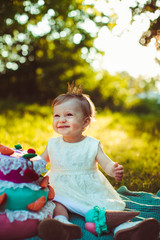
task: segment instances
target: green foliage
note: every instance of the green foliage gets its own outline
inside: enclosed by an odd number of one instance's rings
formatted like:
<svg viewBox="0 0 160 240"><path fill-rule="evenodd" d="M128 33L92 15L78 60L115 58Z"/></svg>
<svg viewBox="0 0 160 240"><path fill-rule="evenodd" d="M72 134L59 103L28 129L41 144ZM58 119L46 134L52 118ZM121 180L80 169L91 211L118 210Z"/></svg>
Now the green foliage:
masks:
<svg viewBox="0 0 160 240"><path fill-rule="evenodd" d="M113 76L104 71L97 72L92 69L91 64L96 58L97 54L101 54L94 46L94 40L97 36L99 31L104 25L111 29L116 25L117 16L113 11L109 17L103 13L98 11L90 1L76 0L55 0L51 1L35 0L14 0L8 1L2 0L0 14L1 19L0 24L0 99L13 98L19 101L22 101L45 103L59 94L67 91L67 82L77 81L79 84L83 84L84 88L94 101L97 107L102 109L107 108L114 110L132 111L143 112L158 111L159 105L155 102L151 100L141 100L137 98L137 94L144 91L154 90L155 86L159 79L144 79L142 78L134 79L125 73L117 74ZM138 3L133 10L139 9L140 12L146 10L146 6ZM148 9L153 9L157 2L156 0L153 4L147 5Z"/></svg>
<svg viewBox="0 0 160 240"><path fill-rule="evenodd" d="M142 14L146 14L146 15L150 22L149 27L146 32L143 33L140 40L140 43L145 46L150 43L150 41L154 38L156 42L156 46L157 50L160 50L160 43L159 39L160 33L160 27L159 29L160 23L160 15L158 11L159 11L159 0L146 0L146 1L142 3L141 1L136 1L134 7L131 7L132 13L132 21L134 21L134 17L136 16L140 16Z"/></svg>
<svg viewBox="0 0 160 240"><path fill-rule="evenodd" d="M158 114L159 116L160 112L160 103L155 99L139 99L138 97L134 97L131 102L128 102L126 108L126 110L133 111L131 112L144 113L151 113Z"/></svg>
<svg viewBox="0 0 160 240"><path fill-rule="evenodd" d="M19 1L16 0L12 1L2 1L0 14L3 21L0 22L0 29L1 33L0 42L0 62L1 82L0 97L6 96L6 91L8 97L14 97L25 100L32 101L37 99L43 101L55 96L64 90L67 81L80 80L87 79L86 75L92 71L90 65L98 51L92 44L101 27L108 24L102 22L104 14L97 11L93 4L77 0L56 0L52 1L24 0ZM91 29L86 30L86 22L95 28L93 32ZM94 50L94 56L90 53ZM97 15L99 19L97 22Z"/></svg>
<svg viewBox="0 0 160 240"><path fill-rule="evenodd" d="M118 112L103 111L98 114L90 129L88 129L86 134L88 134L101 140L101 142L106 153L113 161L118 162L123 165L125 170L124 179L121 183L115 182L113 178L108 177L111 182L114 186L116 188L123 184L127 186L131 190L136 190L134 191L142 190L155 193L159 190L160 182L160 161L159 163L160 155L160 151L159 147L160 143L160 118L158 115L150 114L117 113ZM24 103L8 102L4 102L0 101L0 120L1 138L0 142L10 147L14 147L17 143L21 144L23 148L34 148L38 154L41 154L45 148L49 138L57 135L53 132L52 125L52 110L50 106L41 106L37 104L28 105Z"/></svg>
<svg viewBox="0 0 160 240"><path fill-rule="evenodd" d="M102 107L107 107L111 109L122 109L127 97L129 94L129 92L127 88L128 86L128 79L123 77L119 74L112 76L108 73L107 72L103 72L102 78L99 80L97 86L95 90L98 94L99 95L97 104ZM95 96L94 92L90 94L97 98L97 93ZM93 100L96 102L96 99Z"/></svg>
<svg viewBox="0 0 160 240"><path fill-rule="evenodd" d="M153 79L146 79L142 78L135 79L126 73L118 73L112 77L109 73L105 71L97 72L97 76L95 76L95 81L92 81L94 88L90 90L87 85L86 88L87 92L88 92L98 109L110 109L113 111L129 111L141 113L150 113L148 112L160 113L160 103L158 99L158 93L156 89L155 84L158 80L157 78ZM147 95L151 91L157 93L157 98L147 98ZM139 95L140 93L147 94L142 98L140 98ZM96 79L98 75L99 79L97 81ZM159 97L160 99L160 94Z"/></svg>

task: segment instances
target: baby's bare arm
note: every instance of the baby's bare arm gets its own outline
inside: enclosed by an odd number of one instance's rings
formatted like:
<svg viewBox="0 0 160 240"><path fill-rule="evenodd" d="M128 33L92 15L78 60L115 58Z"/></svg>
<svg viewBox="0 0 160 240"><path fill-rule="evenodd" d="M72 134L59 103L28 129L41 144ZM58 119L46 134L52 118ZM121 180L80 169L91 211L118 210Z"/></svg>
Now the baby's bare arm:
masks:
<svg viewBox="0 0 160 240"><path fill-rule="evenodd" d="M48 153L47 146L45 150L41 155L41 157L44 158L47 163L50 162L49 156Z"/></svg>
<svg viewBox="0 0 160 240"><path fill-rule="evenodd" d="M100 144L99 145L98 150L96 158L97 161L100 165L104 171L106 173L110 176L115 178L117 181L121 181L123 177L123 166L118 164L117 162L113 162L104 152Z"/></svg>

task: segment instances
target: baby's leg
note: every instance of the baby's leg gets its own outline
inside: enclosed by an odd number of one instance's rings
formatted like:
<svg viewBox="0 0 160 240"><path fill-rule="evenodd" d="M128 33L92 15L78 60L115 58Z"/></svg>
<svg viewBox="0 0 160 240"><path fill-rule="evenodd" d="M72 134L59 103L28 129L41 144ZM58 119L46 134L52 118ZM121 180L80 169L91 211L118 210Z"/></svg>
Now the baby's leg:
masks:
<svg viewBox="0 0 160 240"><path fill-rule="evenodd" d="M54 210L53 218L54 216L54 218L60 215L66 217L64 218L69 219L68 211L66 207L60 203L58 202L54 202L56 206Z"/></svg>
<svg viewBox="0 0 160 240"><path fill-rule="evenodd" d="M54 213L53 218L55 219L46 219L40 222L38 229L38 234L42 239L49 240L66 240L77 239L81 238L81 228L77 225L73 224L68 220L69 218L68 211L66 207L60 203L59 202L55 202L56 206L54 210Z"/></svg>

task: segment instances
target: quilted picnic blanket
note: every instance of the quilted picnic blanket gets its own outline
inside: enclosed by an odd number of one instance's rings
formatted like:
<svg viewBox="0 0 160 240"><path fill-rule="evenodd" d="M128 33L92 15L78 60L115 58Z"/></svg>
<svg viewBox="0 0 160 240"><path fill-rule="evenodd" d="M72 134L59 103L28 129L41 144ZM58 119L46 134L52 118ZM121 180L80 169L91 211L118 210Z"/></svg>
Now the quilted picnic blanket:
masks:
<svg viewBox="0 0 160 240"><path fill-rule="evenodd" d="M160 222L160 190L155 194L144 192L129 191L126 186L121 186L117 191L120 195L122 199L126 202L126 210L135 210L140 211L140 215L139 216L134 218L133 221L140 220L142 220L146 218L151 218L151 217L156 219ZM111 233L106 234L100 237L97 237L90 233L91 232L86 231L84 226L85 224L84 218L76 214L71 213L70 216L70 221L80 226L82 230L82 235L83 233L81 240L113 240L113 234ZM32 237L34 238L26 239L27 240L41 240L41 239L37 237Z"/></svg>

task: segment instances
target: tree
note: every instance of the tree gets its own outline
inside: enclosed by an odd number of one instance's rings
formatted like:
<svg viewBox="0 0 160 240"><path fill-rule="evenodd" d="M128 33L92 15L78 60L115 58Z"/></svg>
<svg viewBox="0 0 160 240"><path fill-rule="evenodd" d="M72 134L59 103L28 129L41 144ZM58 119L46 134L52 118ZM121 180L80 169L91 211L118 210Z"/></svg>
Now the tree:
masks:
<svg viewBox="0 0 160 240"><path fill-rule="evenodd" d="M153 38L155 39L155 43L157 50L160 50L160 8L160 4L159 0L147 0L145 1L147 2L143 3L139 0L140 1L136 1L136 5L135 7L131 7L133 19L136 15L144 14L144 13L148 16L150 23L150 25L147 31L142 34L140 41L141 44L146 46Z"/></svg>
<svg viewBox="0 0 160 240"><path fill-rule="evenodd" d="M53 97L63 90L65 85L64 82L70 81L78 79L87 81L86 74L88 71L94 82L93 72L90 65L98 51L93 45L94 40L97 35L99 30L102 26L110 23L110 19L96 9L93 4L87 2L82 0L20 0L2 0L0 12L1 19L0 24L0 79L1 89L0 93L1 97L5 97L5 92L7 91L8 96L17 95L18 98L36 99L38 98L42 100Z"/></svg>

